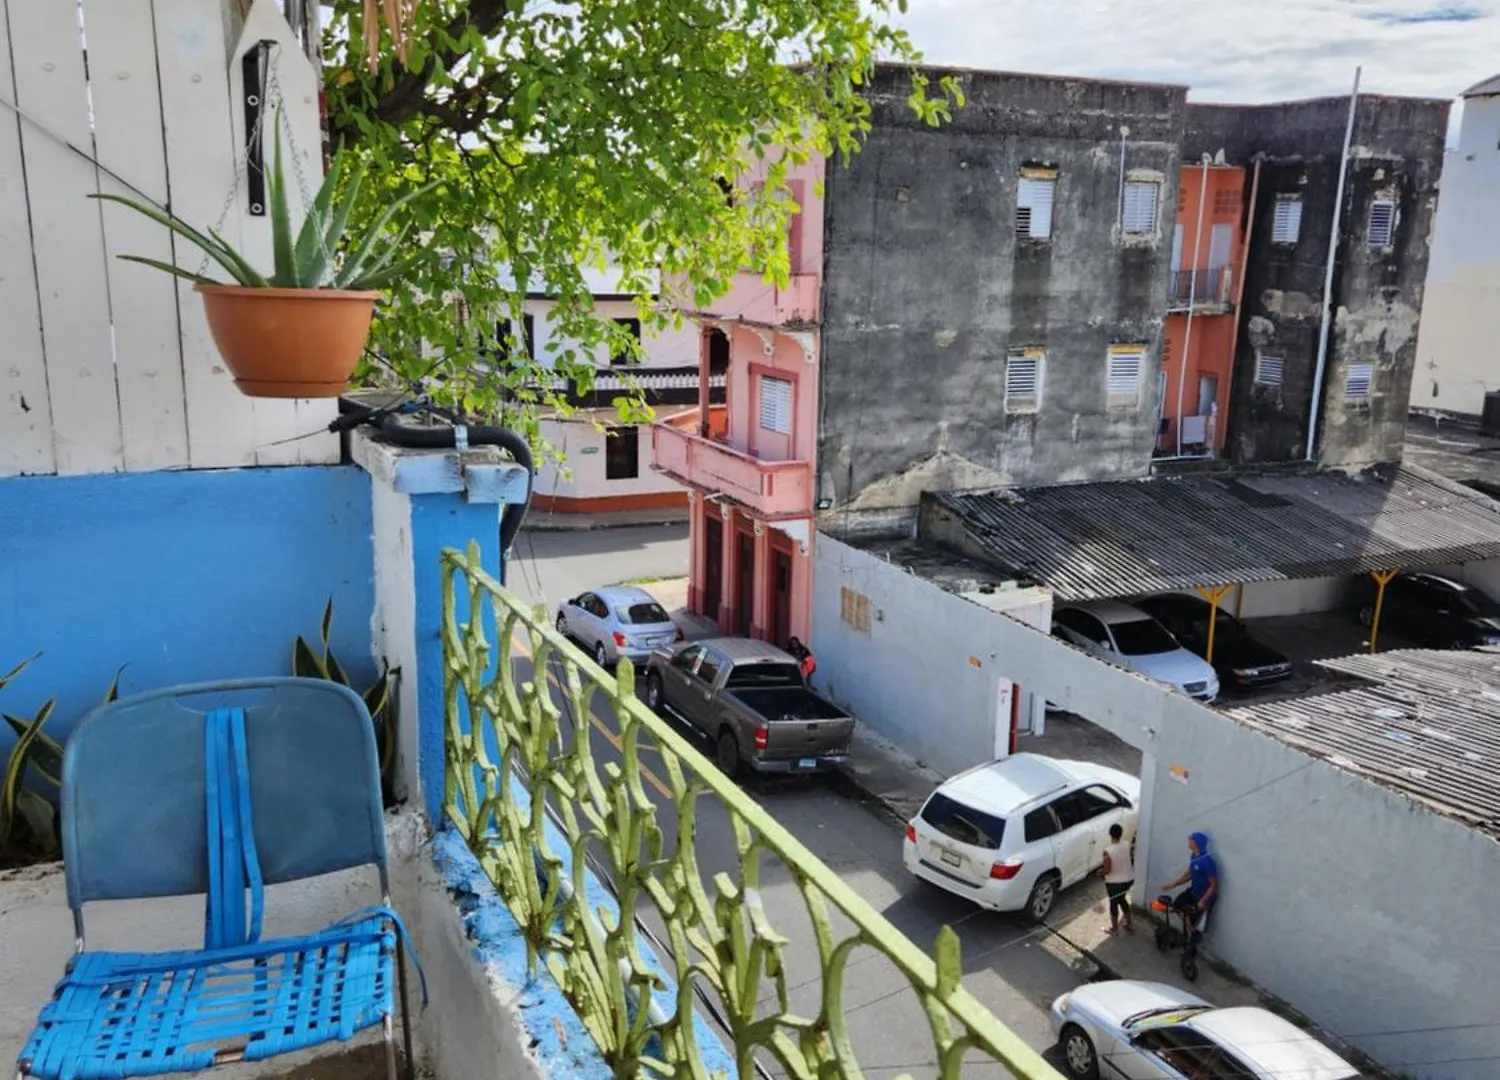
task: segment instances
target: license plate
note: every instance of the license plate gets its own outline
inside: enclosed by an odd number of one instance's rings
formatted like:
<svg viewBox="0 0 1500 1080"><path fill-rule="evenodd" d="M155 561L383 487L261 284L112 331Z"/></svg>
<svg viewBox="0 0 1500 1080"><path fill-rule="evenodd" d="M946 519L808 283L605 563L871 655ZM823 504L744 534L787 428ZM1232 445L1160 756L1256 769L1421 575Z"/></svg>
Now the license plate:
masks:
<svg viewBox="0 0 1500 1080"><path fill-rule="evenodd" d="M948 865L956 867L960 866L962 861L961 856L957 851L943 850L940 853L942 861Z"/></svg>
<svg viewBox="0 0 1500 1080"><path fill-rule="evenodd" d="M664 635L662 636L657 636L651 639L651 644L656 645L663 645L669 643L673 638L669 635Z"/></svg>
<svg viewBox="0 0 1500 1080"><path fill-rule="evenodd" d="M811 769L817 767L817 758L804 758L799 760L798 767L804 769Z"/></svg>

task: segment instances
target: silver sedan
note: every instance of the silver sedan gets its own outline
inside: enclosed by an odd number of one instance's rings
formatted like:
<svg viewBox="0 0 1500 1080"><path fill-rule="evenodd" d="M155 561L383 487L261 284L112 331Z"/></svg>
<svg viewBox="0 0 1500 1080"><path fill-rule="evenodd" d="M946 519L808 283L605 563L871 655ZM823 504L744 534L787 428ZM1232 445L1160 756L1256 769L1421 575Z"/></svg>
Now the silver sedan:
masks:
<svg viewBox="0 0 1500 1080"><path fill-rule="evenodd" d="M612 666L623 657L638 665L644 664L654 649L668 645L682 637L681 632L664 608L645 590L632 586L611 586L583 593L561 604L556 619L556 630L585 646L601 666Z"/></svg>
<svg viewBox="0 0 1500 1080"><path fill-rule="evenodd" d="M1059 997L1051 1008L1051 1021L1069 1074L1079 1080L1095 1080L1102 1075L1130 1080L1358 1080L1360 1072L1300 1028L1267 1010L1253 1007L1216 1008L1200 998L1165 984L1124 980L1089 983Z"/></svg>

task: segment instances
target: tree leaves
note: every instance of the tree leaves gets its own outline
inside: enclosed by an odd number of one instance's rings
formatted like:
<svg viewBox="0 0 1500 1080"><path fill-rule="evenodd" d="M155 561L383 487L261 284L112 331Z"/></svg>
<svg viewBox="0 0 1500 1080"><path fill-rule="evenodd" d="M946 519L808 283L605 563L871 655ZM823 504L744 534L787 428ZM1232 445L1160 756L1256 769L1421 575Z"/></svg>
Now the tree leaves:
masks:
<svg viewBox="0 0 1500 1080"><path fill-rule="evenodd" d="M596 311L588 276L609 265L619 272L613 291L634 297L645 334L682 323L681 309L701 309L726 292L744 265L780 284L787 279L788 169L801 163L853 153L868 127L871 105L864 91L877 57L907 63L917 58L906 33L890 24L897 0L765 0L738 6L711 0L638 0L619 4L525 5L504 0L428 0L413 13L407 65L387 54L371 72L359 0L337 0L327 36L328 108L332 129L368 171L354 217L356 231L420 184L440 182L441 188L413 200L392 221L422 240L377 316L371 342L384 364L361 373L368 382L422 383L443 405L517 429L540 447L539 416L572 412L562 384L591 389L596 363L616 351L639 355L633 343ZM528 294L550 298L548 352L533 357L519 333L503 333L502 323L519 329ZM912 78L909 105L922 122L939 122L959 92L949 80L935 94L924 78ZM727 202L718 178L745 176L753 167L764 184ZM642 414L639 392L627 396L627 413Z"/></svg>

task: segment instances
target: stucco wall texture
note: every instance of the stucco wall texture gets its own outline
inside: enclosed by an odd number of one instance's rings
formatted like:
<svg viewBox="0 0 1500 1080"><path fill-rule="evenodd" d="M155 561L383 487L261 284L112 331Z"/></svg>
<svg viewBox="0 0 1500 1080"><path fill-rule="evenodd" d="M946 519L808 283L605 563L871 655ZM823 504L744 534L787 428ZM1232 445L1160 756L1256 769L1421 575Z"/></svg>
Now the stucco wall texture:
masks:
<svg viewBox="0 0 1500 1080"><path fill-rule="evenodd" d="M1157 426L1156 388L1185 104L1185 88L998 73L959 72L967 100L949 124L924 126L905 105L905 74L882 68L872 85L874 127L862 152L846 163L830 163L827 178L819 497L851 513L914 509L920 490L1143 476ZM1020 170L1039 166L1057 168L1051 236L1045 240L1018 237L1016 223ZM1035 413L1004 412L1006 352L1023 348L1045 348L1041 404ZM1108 406L1106 352L1111 344L1146 345L1139 401L1130 407ZM1127 179L1160 182L1156 227L1148 236L1120 235L1121 153Z"/></svg>

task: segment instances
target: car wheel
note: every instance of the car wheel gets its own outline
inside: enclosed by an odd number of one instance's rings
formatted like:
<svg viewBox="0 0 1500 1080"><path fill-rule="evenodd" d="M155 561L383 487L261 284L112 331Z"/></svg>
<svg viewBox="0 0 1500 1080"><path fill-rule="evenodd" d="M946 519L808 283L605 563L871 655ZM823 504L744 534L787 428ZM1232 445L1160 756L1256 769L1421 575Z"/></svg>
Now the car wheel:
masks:
<svg viewBox="0 0 1500 1080"><path fill-rule="evenodd" d="M1057 895L1058 880L1054 875L1048 874L1040 878L1034 885L1026 903L1025 912L1030 920L1041 923L1051 911Z"/></svg>
<svg viewBox="0 0 1500 1080"><path fill-rule="evenodd" d="M730 730L726 729L720 732L716 747L716 763L722 772L730 778L735 778L740 770L740 754L736 738Z"/></svg>
<svg viewBox="0 0 1500 1080"><path fill-rule="evenodd" d="M595 645L594 658L599 666L608 669L609 665L609 659L608 654L603 643L600 642Z"/></svg>
<svg viewBox="0 0 1500 1080"><path fill-rule="evenodd" d="M1358 620L1361 625L1367 629L1373 627L1374 617L1374 608L1370 605L1365 605L1359 611L1358 616Z"/></svg>
<svg viewBox="0 0 1500 1080"><path fill-rule="evenodd" d="M555 625L557 632L565 638L569 637L568 623L563 613L559 612L557 616Z"/></svg>
<svg viewBox="0 0 1500 1080"><path fill-rule="evenodd" d="M645 699L649 708L656 712L661 712L663 703L663 686L659 675L652 673L647 678Z"/></svg>
<svg viewBox="0 0 1500 1080"><path fill-rule="evenodd" d="M1095 1080L1099 1076L1098 1059L1093 1043L1085 1032L1076 1025L1069 1024L1062 1029L1060 1043L1069 1074L1079 1080Z"/></svg>

